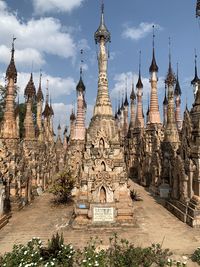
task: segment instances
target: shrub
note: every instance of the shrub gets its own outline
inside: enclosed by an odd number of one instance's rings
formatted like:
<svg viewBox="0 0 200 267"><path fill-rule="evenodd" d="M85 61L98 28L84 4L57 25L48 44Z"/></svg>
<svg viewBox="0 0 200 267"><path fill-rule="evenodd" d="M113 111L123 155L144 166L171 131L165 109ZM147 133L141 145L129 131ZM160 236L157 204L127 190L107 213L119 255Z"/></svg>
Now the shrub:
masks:
<svg viewBox="0 0 200 267"><path fill-rule="evenodd" d="M6 253L2 259L2 261L1 266L12 267L20 267L29 266L33 266L35 265L30 265L34 263L38 264L34 266L39 266L42 261L41 255L40 254L40 250L42 243L40 239L36 238L31 238L33 239L29 241L26 246L20 244L18 245L14 245L13 248L12 252Z"/></svg>
<svg viewBox="0 0 200 267"><path fill-rule="evenodd" d="M116 267L137 266L142 266L147 267L152 266L152 264L156 263L156 266L164 266L167 264L168 258L171 254L168 249L163 250L160 244L154 244L150 247L144 248L138 247L134 247L134 245L129 243L130 242L122 238L119 242L117 235L115 233L114 238L110 238L110 247L108 251L109 255L110 263L109 267Z"/></svg>
<svg viewBox="0 0 200 267"><path fill-rule="evenodd" d="M161 244L154 244L151 246L146 248L136 247L124 239L119 240L116 234L110 239L110 244L108 249L101 249L102 242L97 238L89 240L91 241L82 249L74 250L71 244L65 245L64 240L62 235L56 234L48 241L47 247L43 246L41 240L37 238L30 240L26 246L20 245L14 245L12 252L6 254L0 258L0 266L4 267L28 267L32 266L41 267L48 267L52 266L61 267L127 267L174 266L187 266L180 262L176 262L168 258L171 254L168 249L162 249Z"/></svg>
<svg viewBox="0 0 200 267"><path fill-rule="evenodd" d="M48 247L42 247L42 241L38 238L34 238L28 242L26 246L21 245L14 245L12 252L5 254L0 260L0 266L4 267L24 267L39 266L37 267L44 266L46 267L51 266L58 266L73 267L73 256L75 252L71 244L67 245L64 245L64 241L62 235L60 236L57 234L51 238L48 243Z"/></svg>
<svg viewBox="0 0 200 267"><path fill-rule="evenodd" d="M198 247L194 252L191 257L192 261L198 263L199 266L200 264L200 247Z"/></svg>
<svg viewBox="0 0 200 267"><path fill-rule="evenodd" d="M131 190L130 193L131 199L134 201L142 201L142 199L140 195L138 194L136 190Z"/></svg>
<svg viewBox="0 0 200 267"><path fill-rule="evenodd" d="M49 192L53 193L57 198L58 202L59 202L63 203L68 202L71 197L71 194L72 190L74 187L75 182L72 176L70 171L66 170L58 174L58 177L54 180L52 185L50 189L49 188Z"/></svg>

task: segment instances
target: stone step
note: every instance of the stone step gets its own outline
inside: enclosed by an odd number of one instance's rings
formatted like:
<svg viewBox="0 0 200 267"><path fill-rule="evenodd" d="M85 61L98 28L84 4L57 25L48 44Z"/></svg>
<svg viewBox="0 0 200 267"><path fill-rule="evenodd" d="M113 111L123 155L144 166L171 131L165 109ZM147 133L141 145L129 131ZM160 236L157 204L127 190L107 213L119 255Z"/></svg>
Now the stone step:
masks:
<svg viewBox="0 0 200 267"><path fill-rule="evenodd" d="M3 228L9 221L9 217L10 219L11 215L3 215L0 219L0 229Z"/></svg>
<svg viewBox="0 0 200 267"><path fill-rule="evenodd" d="M165 206L167 209L168 210L173 214L179 219L183 222L186 223L186 215L187 217L186 213L182 212L179 208L172 203L168 201L166 201Z"/></svg>
<svg viewBox="0 0 200 267"><path fill-rule="evenodd" d="M128 208L132 208L133 206L133 204L129 202L124 202L126 203L118 203L116 204L116 208L121 209Z"/></svg>
<svg viewBox="0 0 200 267"><path fill-rule="evenodd" d="M120 208L122 209L118 209L118 214L119 216L126 215L133 215L133 209L131 208Z"/></svg>

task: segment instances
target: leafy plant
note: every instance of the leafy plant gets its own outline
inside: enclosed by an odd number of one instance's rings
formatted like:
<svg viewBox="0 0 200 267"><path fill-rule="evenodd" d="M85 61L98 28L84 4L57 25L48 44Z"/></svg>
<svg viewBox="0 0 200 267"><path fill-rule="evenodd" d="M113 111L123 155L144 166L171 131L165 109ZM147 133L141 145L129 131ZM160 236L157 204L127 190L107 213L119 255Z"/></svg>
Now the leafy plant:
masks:
<svg viewBox="0 0 200 267"><path fill-rule="evenodd" d="M154 244L150 247L145 248L137 247L133 246L135 245L128 243L130 242L122 238L119 242L117 235L115 234L113 238L110 239L110 247L108 251L109 255L110 263L109 267L116 267L137 266L141 266L148 267L154 265L152 264L156 264L156 266L164 266L167 264L167 260L168 258L171 254L168 249L163 250L159 244Z"/></svg>
<svg viewBox="0 0 200 267"><path fill-rule="evenodd" d="M31 238L33 239L29 241L26 246L19 244L21 245L14 245L13 248L12 252L6 253L2 259L1 266L12 267L21 267L28 266L28 264L36 263L38 264L34 266L39 266L42 261L41 255L40 254L40 250L42 243L40 239L36 238Z"/></svg>
<svg viewBox="0 0 200 267"><path fill-rule="evenodd" d="M158 266L162 267L167 266L186 266L186 264L179 261L174 261L168 257L172 255L171 254L168 249L162 249L161 244L153 244L152 246L145 248L135 246L124 239L120 240L116 233L110 239L110 244L107 249L102 249L102 241L97 238L92 238L84 248L75 250L71 244L65 245L64 242L63 236L58 234L52 236L48 243L47 247L42 245L42 241L38 238L34 238L29 241L27 245L14 245L12 252L6 254L0 258L0 266L4 267L31 267L29 266L46 267L52 266L63 267L140 267ZM197 260L196 256L199 256L200 249L195 250L195 260Z"/></svg>
<svg viewBox="0 0 200 267"><path fill-rule="evenodd" d="M191 257L192 261L198 263L199 266L200 264L200 247L198 247L194 252Z"/></svg>
<svg viewBox="0 0 200 267"><path fill-rule="evenodd" d="M52 186L49 190L49 192L53 193L57 198L58 202L64 203L68 201L71 197L71 193L73 188L74 188L75 181L72 176L71 172L67 170L61 172L58 176L53 182Z"/></svg>
<svg viewBox="0 0 200 267"><path fill-rule="evenodd" d="M131 199L134 201L142 201L142 199L140 195L138 194L136 190L131 190L130 193Z"/></svg>
<svg viewBox="0 0 200 267"><path fill-rule="evenodd" d="M47 248L50 254L54 256L57 256L59 251L61 250L63 245L64 245L64 241L63 234L61 234L61 236L57 233L54 237L54 234L50 240L48 240L48 248Z"/></svg>

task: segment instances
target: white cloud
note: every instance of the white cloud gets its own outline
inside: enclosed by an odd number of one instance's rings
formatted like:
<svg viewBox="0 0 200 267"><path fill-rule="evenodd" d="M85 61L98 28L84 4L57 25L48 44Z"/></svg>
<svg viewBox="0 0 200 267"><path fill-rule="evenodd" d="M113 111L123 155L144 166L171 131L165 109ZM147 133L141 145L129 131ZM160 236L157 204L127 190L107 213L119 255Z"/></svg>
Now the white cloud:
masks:
<svg viewBox="0 0 200 267"><path fill-rule="evenodd" d="M125 38L129 38L135 41L139 40L147 36L152 30L153 25L154 25L156 29L160 30L162 29L160 25L152 23L142 22L141 22L138 27L134 26L130 27L126 25L124 31L123 30L122 36Z"/></svg>
<svg viewBox="0 0 200 267"><path fill-rule="evenodd" d="M86 39L82 39L78 42L77 47L80 51L82 48L85 52L86 51L91 49L89 45L87 40ZM84 53L83 54L84 56Z"/></svg>
<svg viewBox="0 0 200 267"><path fill-rule="evenodd" d="M16 43L16 49L20 51L18 51L18 58L19 62L27 64L27 55L30 54L30 65L34 56L36 62L34 63L37 65L44 64L45 60L45 54L49 54L58 56L66 58L74 58L76 54L76 45L73 39L72 34L68 32L67 28L62 27L61 22L57 19L50 17L46 17L38 19L32 19L27 22L20 20L15 13L8 11L4 2L0 1L0 43L2 44L1 49L5 51L5 47L10 50L11 44L12 34L17 38ZM5 55L3 59L0 55L0 61L5 63Z"/></svg>
<svg viewBox="0 0 200 267"><path fill-rule="evenodd" d="M0 1L0 10L5 10L7 7L7 5L5 1Z"/></svg>
<svg viewBox="0 0 200 267"><path fill-rule="evenodd" d="M30 48L25 48L27 49L19 50L17 49L15 52L15 59L17 63L18 66L21 65L29 66L30 67L33 62L33 66L41 66L46 63L45 62L42 56L37 50ZM11 56L10 49L4 45L0 45L0 62L7 64L8 64L9 61Z"/></svg>
<svg viewBox="0 0 200 267"><path fill-rule="evenodd" d="M70 115L72 111L73 108L74 110L74 106L71 104L65 104L61 102L57 103L54 103L52 104L54 112L54 130L56 134L57 132L57 127L59 123L60 123L62 130L63 133L65 126L68 126L68 133L69 135L70 127ZM86 126L87 128L89 124L93 113L93 108L94 106L89 104L88 106L87 104L86 122ZM75 112L76 114L76 109Z"/></svg>
<svg viewBox="0 0 200 267"><path fill-rule="evenodd" d="M36 13L40 14L45 13L54 12L52 13L61 12L70 12L74 9L80 6L83 2L83 0L31 0L33 1L33 5Z"/></svg>
<svg viewBox="0 0 200 267"><path fill-rule="evenodd" d="M127 78L127 84L128 84L127 88L128 96L129 98L132 88L132 83L134 80L134 87L136 92L136 87L135 89L138 79L138 74L130 72L126 72L128 73L122 73L115 75L114 79L115 83L114 87L111 91L111 97L114 99L118 99L125 95L126 81ZM146 101L148 100L148 97L150 93L151 87L149 80L149 78L143 77L141 77L143 85L143 100ZM158 94L164 90L162 90L164 87L164 79L163 77L159 77L158 84Z"/></svg>
<svg viewBox="0 0 200 267"><path fill-rule="evenodd" d="M60 123L62 130L64 131L65 126L69 126L70 121L69 120L70 115L73 107L72 104L69 104L67 105L61 102L59 103L53 103L52 105L54 112L54 131L56 132L58 124Z"/></svg>
<svg viewBox="0 0 200 267"><path fill-rule="evenodd" d="M132 88L132 81L134 81L134 86L135 92L136 94L136 86L138 79L138 74L129 72L126 73L122 73L118 74L114 77L115 84L114 87L111 91L111 96L113 100L113 106L115 109L118 104L119 98L121 102L122 97L125 93L125 83L127 77L128 85L127 89L128 93L128 97L129 99ZM151 85L149 81L149 78L143 77L141 77L143 85L143 108L145 115L148 107L148 101L150 97L151 87ZM158 98L161 94L163 97L164 91L164 77L159 77L158 84L157 83L158 94ZM131 101L128 99L129 103ZM161 108L160 111L162 112Z"/></svg>
<svg viewBox="0 0 200 267"><path fill-rule="evenodd" d="M52 76L45 73L43 73L42 78L42 86L44 97L46 93L46 88L47 80L49 80L49 92L52 98L52 102L54 102L54 99L58 99L62 97L66 97L72 93L76 88L76 83L72 77L67 77L65 78ZM22 73L18 73L18 78L17 85L20 89L19 93L20 97L20 102L24 101L23 95L24 97L24 90L30 78L30 73L20 72ZM36 89L37 90L39 82L39 73L33 73L33 78ZM2 78L3 77L5 77L5 74L0 74ZM4 84L3 78L2 79L2 84Z"/></svg>

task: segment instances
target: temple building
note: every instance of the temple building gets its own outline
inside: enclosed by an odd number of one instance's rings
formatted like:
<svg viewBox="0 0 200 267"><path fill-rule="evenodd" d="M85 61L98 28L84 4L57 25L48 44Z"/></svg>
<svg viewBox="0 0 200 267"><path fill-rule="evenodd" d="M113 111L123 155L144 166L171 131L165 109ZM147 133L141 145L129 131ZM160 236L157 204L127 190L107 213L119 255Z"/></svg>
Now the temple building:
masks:
<svg viewBox="0 0 200 267"><path fill-rule="evenodd" d="M98 62L99 69L98 82L98 87L97 96L92 118L88 127L81 161L79 163L79 175L76 186L75 195L75 222L79 224L100 223L115 223L131 221L133 216L132 201L130 197L130 191L128 187L128 179L124 157L124 151L120 144L120 140L112 109L108 88L107 66L108 56L105 43L110 42L111 36L105 24L104 17L104 7L102 3L100 26L94 34L95 42L99 45ZM123 134L128 131L127 119L128 115L128 100L126 95L125 102L122 102L122 106L121 110L124 110L125 118L123 116ZM81 91L83 93L83 85Z"/></svg>
<svg viewBox="0 0 200 267"><path fill-rule="evenodd" d="M47 92L46 101L44 110L42 113L43 105L43 96L41 75L37 94L35 86L32 72L30 78L24 91L25 102L22 107L25 111L23 119L23 113L19 106L23 105L16 102L17 93L16 89L17 81L17 70L15 66L15 50L14 45L15 37L13 39L11 54L11 59L6 72L6 81L5 112L1 123L0 140L0 228L7 223L11 213L16 210L20 210L23 206L31 202L35 196L41 194L48 186L57 172L63 168L63 158L66 153L61 141L58 150L58 142L54 143L54 136L52 120L53 110L48 98L48 89ZM33 114L34 108L38 111Z"/></svg>
<svg viewBox="0 0 200 267"><path fill-rule="evenodd" d="M165 90L161 93L158 89L159 69L157 64L155 34L153 26L153 41L151 59L150 63L141 64L141 51L139 55L139 70L136 84L132 83L129 89L126 81L114 115L108 85L108 51L107 46L111 39L111 34L105 25L104 7L102 3L100 24L94 35L94 39L98 49L98 86L96 100L88 128L86 124L87 100L87 90L83 73L83 68L81 64L76 87L76 104L72 110L69 118L70 123L69 128L64 123L64 132L62 137L62 124L57 125L57 137L53 126L54 112L49 93L49 82L47 81L45 99L42 87L43 83L41 73L37 91L32 72L24 90L25 102L20 104L16 101L17 71L15 64L15 37L12 43L11 58L6 71L6 85L5 110L3 119L0 123L0 228L8 222L11 211L19 210L32 201L36 195L40 195L52 182L58 173L66 169L70 170L75 182L75 186L72 192L74 199L74 214L73 227L93 225L115 225L132 224L134 220L134 203L130 197L129 178L145 187L155 196L165 200L165 207L182 221L193 227L200 227L200 89L200 82L197 69L197 55L195 55L194 78L191 82L193 88L194 102L190 111L186 105L183 116L181 112L181 101L182 93L178 67L175 75L173 69L171 50L169 48L169 58L167 74L164 82ZM143 66L147 64L149 71L150 90L147 113L145 109L143 94L146 90L142 75ZM162 93L163 100L159 107L158 94Z"/></svg>

